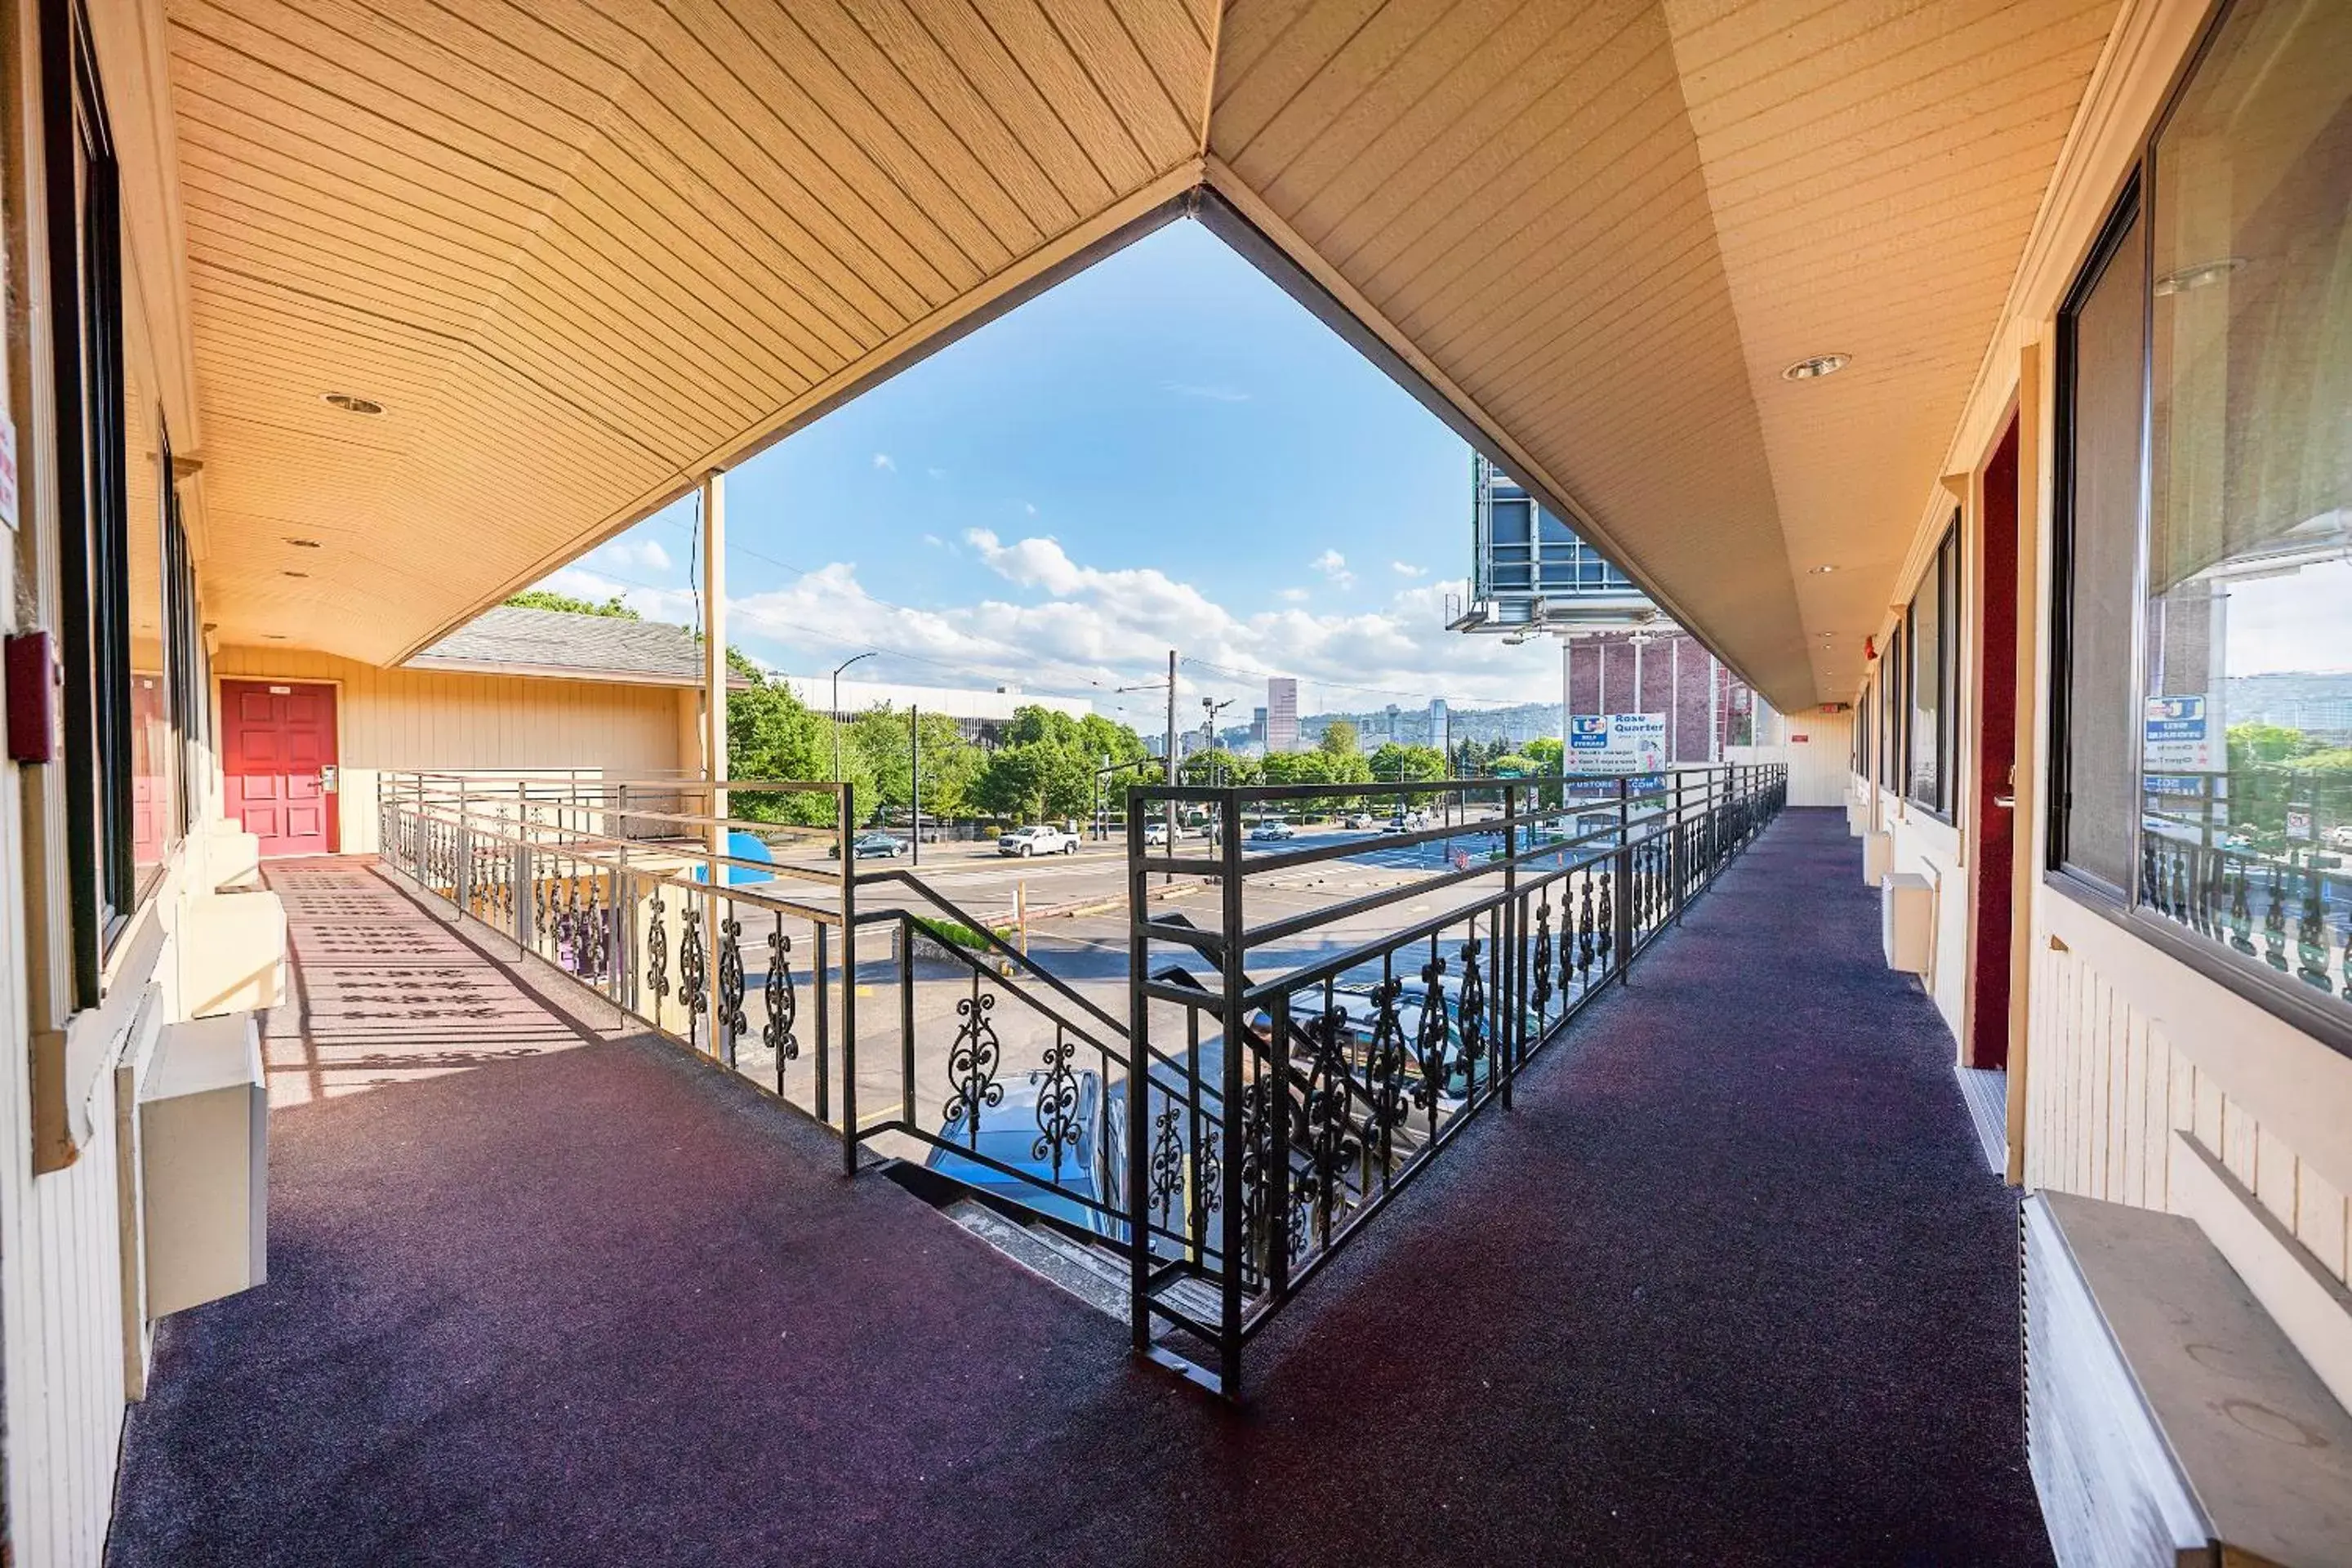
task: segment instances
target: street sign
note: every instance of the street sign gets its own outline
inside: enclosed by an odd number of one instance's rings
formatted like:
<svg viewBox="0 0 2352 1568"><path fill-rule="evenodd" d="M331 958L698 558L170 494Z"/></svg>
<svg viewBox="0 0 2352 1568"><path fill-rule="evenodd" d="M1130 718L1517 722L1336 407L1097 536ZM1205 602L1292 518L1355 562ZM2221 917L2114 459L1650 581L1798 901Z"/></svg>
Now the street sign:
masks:
<svg viewBox="0 0 2352 1568"><path fill-rule="evenodd" d="M2290 839L2308 841L2313 837L2313 816L2309 808L2289 806L2285 813L2285 836Z"/></svg>

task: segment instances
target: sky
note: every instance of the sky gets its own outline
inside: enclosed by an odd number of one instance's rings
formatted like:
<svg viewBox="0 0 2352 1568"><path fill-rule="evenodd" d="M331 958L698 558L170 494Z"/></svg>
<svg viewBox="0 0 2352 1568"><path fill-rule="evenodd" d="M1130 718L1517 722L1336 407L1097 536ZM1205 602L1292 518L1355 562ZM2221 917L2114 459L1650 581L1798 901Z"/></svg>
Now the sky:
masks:
<svg viewBox="0 0 2352 1568"><path fill-rule="evenodd" d="M1156 731L1164 696L1116 689L1163 678L1168 648L1181 654L1180 723L1198 723L1202 696L1235 700L1219 723L1245 722L1272 673L1299 678L1302 711L1557 700L1559 655L1548 641L1515 647L1444 631L1445 602L1469 571L1471 454L1458 437L1203 227L1189 220L1170 225L911 368L727 475L729 638L762 663L795 674L821 674L852 653L879 649L850 676L922 684L997 686L1094 699L1099 710ZM689 497L552 574L541 585L600 600L614 594L647 616L698 625L691 565L697 502Z"/></svg>

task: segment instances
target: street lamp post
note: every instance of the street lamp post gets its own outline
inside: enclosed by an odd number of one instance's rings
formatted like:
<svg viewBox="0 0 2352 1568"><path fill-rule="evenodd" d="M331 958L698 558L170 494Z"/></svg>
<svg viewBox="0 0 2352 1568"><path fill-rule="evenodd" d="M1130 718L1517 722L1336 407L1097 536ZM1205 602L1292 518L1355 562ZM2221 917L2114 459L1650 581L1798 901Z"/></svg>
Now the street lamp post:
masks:
<svg viewBox="0 0 2352 1568"><path fill-rule="evenodd" d="M878 650L869 650L854 656L834 668L831 673L831 703L829 713L834 737L833 783L841 782L841 761L839 682L842 672L852 665L875 656Z"/></svg>

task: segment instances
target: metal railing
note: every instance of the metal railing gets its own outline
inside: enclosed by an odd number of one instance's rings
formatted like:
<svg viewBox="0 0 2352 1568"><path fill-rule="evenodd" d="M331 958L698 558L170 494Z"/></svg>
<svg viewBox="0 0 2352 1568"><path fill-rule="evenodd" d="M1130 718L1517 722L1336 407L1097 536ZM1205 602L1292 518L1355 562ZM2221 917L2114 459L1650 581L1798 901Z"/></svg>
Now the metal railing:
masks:
<svg viewBox="0 0 2352 1568"><path fill-rule="evenodd" d="M1128 1081L1126 1166L1147 1175L1128 1188L1132 1334L1136 1350L1231 1396L1239 1391L1244 1345L1488 1105L1509 1106L1516 1076L1675 921L1786 802L1785 770L1774 765L1675 769L1643 780L1528 780L1141 791L1129 836L1129 1050L1149 1068ZM1248 818L1344 800L1392 806L1391 831L1373 845L1358 835L1289 849L1278 828L1245 837ZM1314 868L1370 859L1403 872L1270 918L1253 915L1251 891ZM1207 807L1217 825L1210 857L1151 850L1140 829L1154 803ZM1155 872L1216 878L1222 900L1213 926L1147 913L1147 884ZM1440 806L1444 820L1423 826L1402 814L1425 801ZM1209 1352L1202 1361L1175 1347L1187 1338Z"/></svg>
<svg viewBox="0 0 2352 1568"><path fill-rule="evenodd" d="M379 781L380 861L450 910L549 963L635 1020L756 1084L839 1135L845 1170L855 1172L862 1147L904 1155L1086 1235L1112 1235L1125 1206L1112 1165L1126 1059L1121 1023L910 870L860 870L853 786L762 780L612 779L554 774L386 773ZM861 1008L860 1000L887 994L895 1008Z"/></svg>
<svg viewBox="0 0 2352 1568"><path fill-rule="evenodd" d="M1673 922L1785 802L1783 769L1738 765L1670 771L1647 780L1562 779L1141 791L1126 829L1128 963L1097 1001L906 868L860 869L854 792L845 784L386 773L378 785L382 862L432 899L551 965L635 1019L762 1089L835 1132L847 1173L865 1150L918 1163L954 1187L1126 1258L1136 1348L1228 1395L1239 1391L1243 1347L1489 1104L1509 1105L1517 1074ZM1393 811L1390 832L1335 831L1301 846L1264 819L1370 805ZM1150 888L1171 878L1214 888L1213 919L1150 912ZM1206 819L1207 836L1148 846L1144 830L1172 802ZM1338 894L1295 885L1343 872Z"/></svg>

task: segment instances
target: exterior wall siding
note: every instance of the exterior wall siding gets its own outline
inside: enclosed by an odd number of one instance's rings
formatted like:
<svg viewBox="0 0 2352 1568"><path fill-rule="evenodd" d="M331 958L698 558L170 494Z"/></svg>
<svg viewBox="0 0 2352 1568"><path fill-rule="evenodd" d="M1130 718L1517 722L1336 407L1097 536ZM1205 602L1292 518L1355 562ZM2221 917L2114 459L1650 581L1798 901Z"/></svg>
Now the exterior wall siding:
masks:
<svg viewBox="0 0 2352 1568"><path fill-rule="evenodd" d="M616 776L658 777L699 766L699 752L682 749L692 741L692 728L681 722L681 708L693 708L694 693L675 688L385 668L319 653L237 647L220 649L213 663L216 678L337 682L342 851L370 854L376 847L375 794L379 773L387 770L513 770L580 769Z"/></svg>

